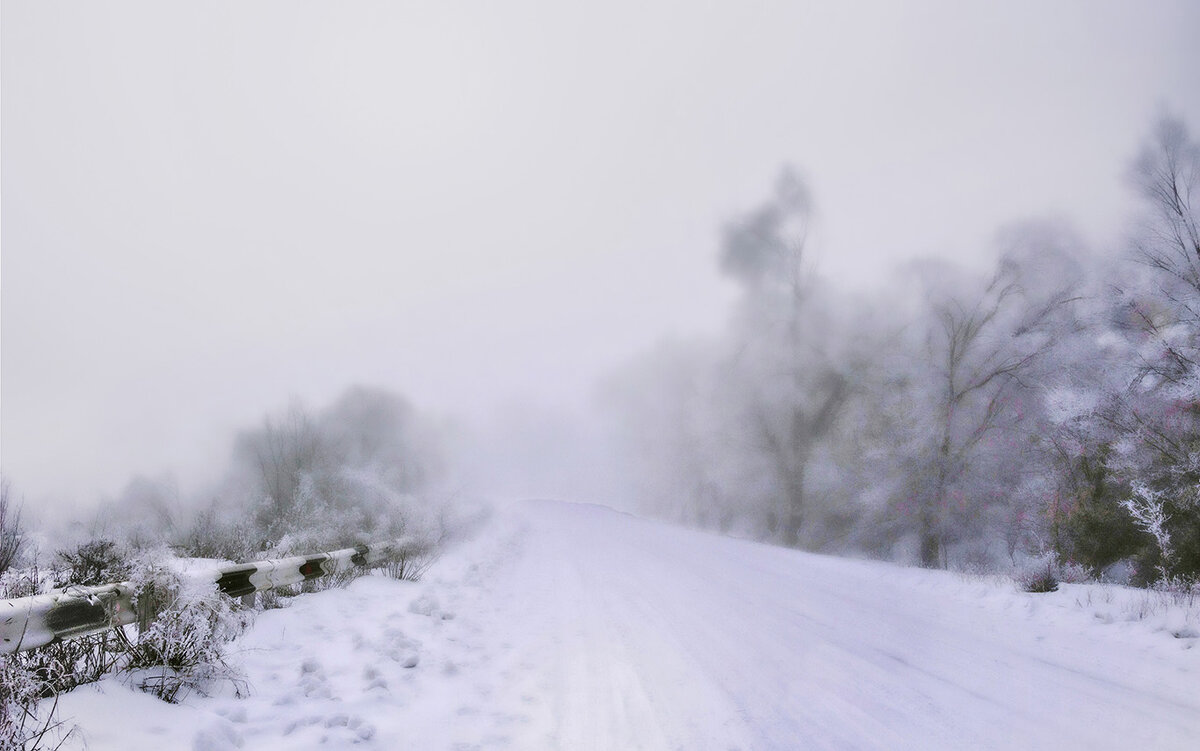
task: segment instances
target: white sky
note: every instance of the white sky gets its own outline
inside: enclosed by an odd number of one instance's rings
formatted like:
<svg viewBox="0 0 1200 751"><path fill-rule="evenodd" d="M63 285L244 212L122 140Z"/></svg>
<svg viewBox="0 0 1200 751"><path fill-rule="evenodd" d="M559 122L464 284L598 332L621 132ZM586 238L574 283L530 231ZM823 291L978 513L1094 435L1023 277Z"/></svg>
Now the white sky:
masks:
<svg viewBox="0 0 1200 751"><path fill-rule="evenodd" d="M319 407L353 382L384 386L408 395L419 407L474 419L524 403L553 410L585 405L595 379L664 336L717 331L733 292L715 273L716 231L723 220L763 199L782 162L796 163L809 177L821 211L819 268L843 284L863 288L885 283L896 260L926 253L976 257L999 226L1025 217L1066 216L1096 243L1114 243L1132 207L1121 174L1155 117L1167 106L1200 130L1200 2L861 3L431 2L5 2L2 7L2 467L19 491L40 503L114 492L135 472L176 471L187 486L224 466L230 432L297 396Z"/></svg>

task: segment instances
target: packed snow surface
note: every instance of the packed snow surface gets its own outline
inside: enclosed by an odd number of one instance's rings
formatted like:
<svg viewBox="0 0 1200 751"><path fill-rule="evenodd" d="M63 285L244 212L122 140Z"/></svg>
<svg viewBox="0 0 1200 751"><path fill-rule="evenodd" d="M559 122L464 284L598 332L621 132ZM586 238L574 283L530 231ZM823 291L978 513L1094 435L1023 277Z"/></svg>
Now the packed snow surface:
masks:
<svg viewBox="0 0 1200 751"><path fill-rule="evenodd" d="M819 556L652 523L594 506L536 502L497 513L472 539L453 547L419 584L370 575L343 589L296 597L290 607L264 612L234 647L246 683L173 706L136 693L116 679L63 696L59 711L80 726L71 743L93 749L308 749L312 748L447 749L1194 749L1200 736L1200 649L1191 611L1151 600L1146 593L1114 587L1067 585L1054 594L1025 594L1003 581Z"/></svg>

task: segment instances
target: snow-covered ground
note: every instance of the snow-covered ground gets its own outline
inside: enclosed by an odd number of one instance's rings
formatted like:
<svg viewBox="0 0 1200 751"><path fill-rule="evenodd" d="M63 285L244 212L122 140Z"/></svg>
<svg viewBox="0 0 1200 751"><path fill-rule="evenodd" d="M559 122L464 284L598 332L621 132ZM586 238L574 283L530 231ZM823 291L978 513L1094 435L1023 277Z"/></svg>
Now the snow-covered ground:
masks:
<svg viewBox="0 0 1200 751"><path fill-rule="evenodd" d="M235 659L245 672L242 697L229 685L216 697L190 696L177 707L140 695L114 680L64 696L59 710L80 726L71 746L98 749L292 749L362 747L385 749L1195 749L1200 738L1200 607L1169 604L1158 595L1116 587L1065 585L1056 594L1026 595L1004 581L818 556L676 528L591 506L536 502L499 512L473 539L448 552L419 584L368 576L343 589L295 598L289 608L265 612L236 644Z"/></svg>

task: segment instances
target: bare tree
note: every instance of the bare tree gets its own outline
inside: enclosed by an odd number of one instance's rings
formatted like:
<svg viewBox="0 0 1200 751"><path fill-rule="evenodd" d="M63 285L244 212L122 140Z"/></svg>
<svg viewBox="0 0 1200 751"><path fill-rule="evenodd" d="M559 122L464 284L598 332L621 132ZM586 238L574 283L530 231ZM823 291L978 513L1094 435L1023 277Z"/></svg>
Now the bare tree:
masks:
<svg viewBox="0 0 1200 751"><path fill-rule="evenodd" d="M0 478L0 573L6 571L16 561L24 542L21 526L21 509L13 503L10 483L7 478Z"/></svg>
<svg viewBox="0 0 1200 751"><path fill-rule="evenodd" d="M278 523L292 510L305 475L313 473L323 458L323 447L320 433L314 421L300 404L292 404L282 416L265 418L261 429L242 434L239 439L237 453L256 477L258 489L265 503L259 512L259 522L264 529Z"/></svg>
<svg viewBox="0 0 1200 751"><path fill-rule="evenodd" d="M1055 467L1061 497L1051 509L1053 548L1098 570L1124 558L1136 560L1135 582L1148 584L1157 572L1188 576L1200 575L1200 342L1200 222L1197 215L1200 181L1200 148L1181 121L1167 116L1159 121L1132 166L1130 181L1146 204L1142 219L1131 239L1132 264L1106 270L1106 294L1093 295L1092 335L1079 341L1061 398L1050 442L1057 453Z"/></svg>
<svg viewBox="0 0 1200 751"><path fill-rule="evenodd" d="M945 566L949 491L970 474L978 446L990 434L1011 424L1018 417L1009 411L1008 399L1055 342L1048 329L1055 316L1074 300L1070 286L1062 287L1039 299L1028 296L1019 277L1019 267L1010 260L1004 261L979 298L970 304L955 296L933 302L927 349L932 372L931 412L934 442L922 469L915 475L920 562L926 566Z"/></svg>
<svg viewBox="0 0 1200 751"><path fill-rule="evenodd" d="M1152 308L1145 305L1132 305L1136 328L1154 339L1161 347L1154 358L1143 358L1141 377L1151 376L1172 383L1194 376L1197 370L1197 350L1200 343L1200 212L1197 203L1200 199L1200 144L1190 139L1185 124L1167 116L1159 122L1152 140L1143 150L1135 163L1133 179L1150 211L1149 219L1134 242L1135 259L1156 272L1155 290L1159 305Z"/></svg>

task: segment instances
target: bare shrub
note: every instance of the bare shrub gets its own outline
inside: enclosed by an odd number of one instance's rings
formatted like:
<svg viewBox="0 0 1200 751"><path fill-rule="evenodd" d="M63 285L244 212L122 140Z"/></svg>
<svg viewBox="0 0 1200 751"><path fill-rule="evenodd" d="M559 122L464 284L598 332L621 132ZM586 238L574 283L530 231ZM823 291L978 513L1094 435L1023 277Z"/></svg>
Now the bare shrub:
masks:
<svg viewBox="0 0 1200 751"><path fill-rule="evenodd" d="M61 570L56 574L57 586L76 585L99 585L124 581L128 578L131 570L129 563L129 553L111 539L96 539L81 544L72 549L59 550L56 556Z"/></svg>
<svg viewBox="0 0 1200 751"><path fill-rule="evenodd" d="M306 594L344 587L367 572L365 568L358 566L353 567L317 578L303 581L299 585L299 593Z"/></svg>
<svg viewBox="0 0 1200 751"><path fill-rule="evenodd" d="M244 520L223 520L215 502L198 513L176 546L186 555L191 557L227 560L241 562L249 560L262 550L264 541L261 535L255 532L249 522Z"/></svg>
<svg viewBox="0 0 1200 751"><path fill-rule="evenodd" d="M1045 593L1057 591L1059 585L1058 568L1053 558L1047 558L1019 569L1013 574L1013 578L1023 591L1031 593Z"/></svg>
<svg viewBox="0 0 1200 751"><path fill-rule="evenodd" d="M1057 591L1060 583L1074 584L1088 581L1093 578L1089 568L1073 561L1061 562L1052 554L1035 559L1014 570L1012 577L1024 592L1041 593Z"/></svg>
<svg viewBox="0 0 1200 751"><path fill-rule="evenodd" d="M59 748L75 730L57 717L57 694L48 702L44 701L43 685L11 656L2 656L0 660L0 749L22 749L29 751L46 748Z"/></svg>
<svg viewBox="0 0 1200 751"><path fill-rule="evenodd" d="M49 698L83 685L98 681L118 666L123 656L126 646L119 632L110 631L102 633L82 636L52 643L30 650L13 654L8 657L21 669L25 671L37 682L39 696Z"/></svg>
<svg viewBox="0 0 1200 751"><path fill-rule="evenodd" d="M1200 580L1182 576L1163 577L1153 585L1153 589L1174 603L1191 609L1200 605Z"/></svg>
<svg viewBox="0 0 1200 751"><path fill-rule="evenodd" d="M439 556L439 546L431 542L424 542L404 549L396 553L381 567L385 575L398 580L413 581L418 581L436 561Z"/></svg>
<svg viewBox="0 0 1200 751"><path fill-rule="evenodd" d="M262 610L269 610L290 607L292 598L298 594L293 587L280 587L275 589L265 590L257 593L256 598L258 607Z"/></svg>

